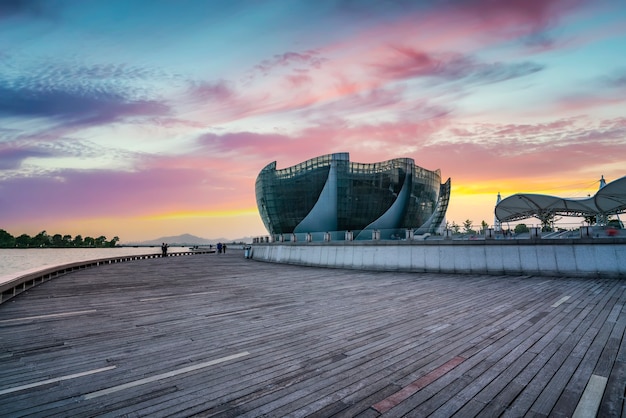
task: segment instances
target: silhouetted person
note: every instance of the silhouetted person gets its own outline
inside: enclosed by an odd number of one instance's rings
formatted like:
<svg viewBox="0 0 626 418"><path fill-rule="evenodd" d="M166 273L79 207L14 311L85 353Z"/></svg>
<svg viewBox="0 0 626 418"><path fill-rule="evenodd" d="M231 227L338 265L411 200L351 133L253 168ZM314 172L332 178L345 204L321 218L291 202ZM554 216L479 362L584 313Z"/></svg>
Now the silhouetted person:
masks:
<svg viewBox="0 0 626 418"><path fill-rule="evenodd" d="M167 251L168 245L166 243L162 243L161 249L162 251L162 257L166 257L167 255Z"/></svg>
<svg viewBox="0 0 626 418"><path fill-rule="evenodd" d="M226 248L227 248L226 244L223 244L222 246L222 250L225 255L226 252Z"/></svg>
<svg viewBox="0 0 626 418"><path fill-rule="evenodd" d="M221 254L223 249L223 246L221 242L217 244L217 250L218 254Z"/></svg>

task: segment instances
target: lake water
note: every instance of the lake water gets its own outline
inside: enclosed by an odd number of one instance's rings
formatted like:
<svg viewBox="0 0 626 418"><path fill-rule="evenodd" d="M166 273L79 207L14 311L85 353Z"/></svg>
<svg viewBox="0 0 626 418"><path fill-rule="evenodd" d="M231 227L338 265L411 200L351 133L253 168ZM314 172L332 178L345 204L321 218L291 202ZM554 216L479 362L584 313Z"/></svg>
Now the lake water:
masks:
<svg viewBox="0 0 626 418"><path fill-rule="evenodd" d="M19 273L20 272L79 261L84 261L110 257L134 255L152 254L156 254L161 252L160 246L156 247L137 247L101 248L56 248L0 249L0 277ZM189 251L189 247L169 247L168 252L182 252Z"/></svg>

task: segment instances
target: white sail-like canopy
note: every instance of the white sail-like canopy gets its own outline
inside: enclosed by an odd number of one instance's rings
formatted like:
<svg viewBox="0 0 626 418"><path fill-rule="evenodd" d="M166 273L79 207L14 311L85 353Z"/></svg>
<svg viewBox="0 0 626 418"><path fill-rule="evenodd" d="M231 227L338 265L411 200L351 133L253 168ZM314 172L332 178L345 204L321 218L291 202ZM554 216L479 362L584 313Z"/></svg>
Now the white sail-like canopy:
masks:
<svg viewBox="0 0 626 418"><path fill-rule="evenodd" d="M607 216L626 212L626 176L603 186L594 196L580 199L558 197L549 195L520 193L513 195L502 200L496 205L495 212L496 218L501 222L509 222L534 217L543 219L551 215L584 217L601 215Z"/></svg>

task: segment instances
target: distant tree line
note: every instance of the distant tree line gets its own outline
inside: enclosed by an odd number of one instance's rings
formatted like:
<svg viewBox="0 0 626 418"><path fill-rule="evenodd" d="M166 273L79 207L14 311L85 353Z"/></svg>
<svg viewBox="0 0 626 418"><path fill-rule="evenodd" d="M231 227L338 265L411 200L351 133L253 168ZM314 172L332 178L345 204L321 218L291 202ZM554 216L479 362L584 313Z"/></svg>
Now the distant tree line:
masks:
<svg viewBox="0 0 626 418"><path fill-rule="evenodd" d="M108 242L106 236L100 236L96 238L87 236L83 238L80 234L75 236L58 234L50 235L43 231L33 237L27 234L23 234L15 237L3 229L0 229L0 248L80 248L91 247L96 248L115 247L120 239L116 236Z"/></svg>

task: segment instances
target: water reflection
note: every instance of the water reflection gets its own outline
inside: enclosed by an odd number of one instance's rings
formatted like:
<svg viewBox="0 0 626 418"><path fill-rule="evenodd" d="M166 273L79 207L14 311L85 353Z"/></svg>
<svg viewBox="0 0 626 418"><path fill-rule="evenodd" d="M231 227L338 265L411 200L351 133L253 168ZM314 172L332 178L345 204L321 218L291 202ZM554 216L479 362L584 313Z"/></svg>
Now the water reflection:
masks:
<svg viewBox="0 0 626 418"><path fill-rule="evenodd" d="M0 277L34 269L80 261L84 261L109 257L152 254L161 254L161 247L120 247L118 248L43 248L21 249L0 249ZM167 252L172 253L189 251L189 247L169 247Z"/></svg>

